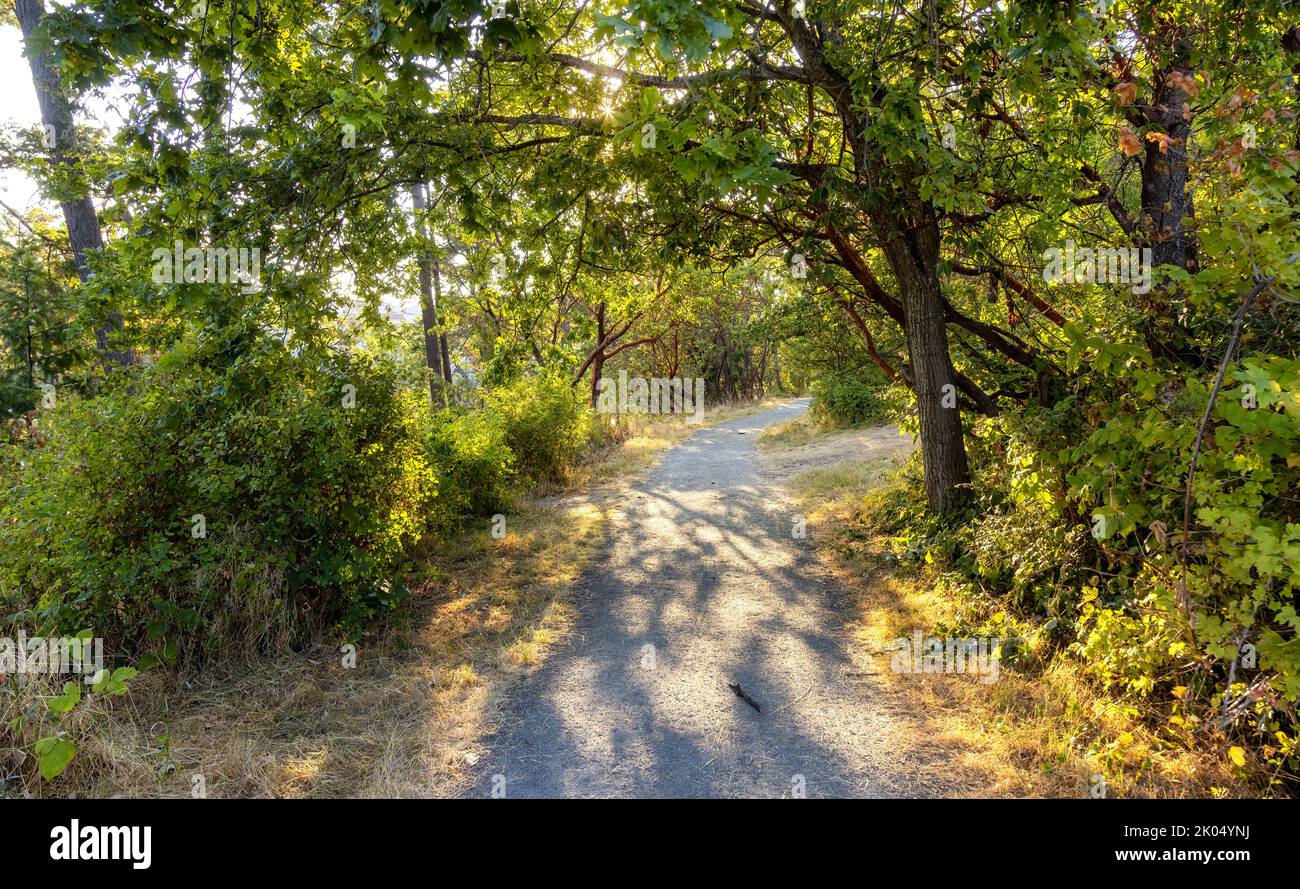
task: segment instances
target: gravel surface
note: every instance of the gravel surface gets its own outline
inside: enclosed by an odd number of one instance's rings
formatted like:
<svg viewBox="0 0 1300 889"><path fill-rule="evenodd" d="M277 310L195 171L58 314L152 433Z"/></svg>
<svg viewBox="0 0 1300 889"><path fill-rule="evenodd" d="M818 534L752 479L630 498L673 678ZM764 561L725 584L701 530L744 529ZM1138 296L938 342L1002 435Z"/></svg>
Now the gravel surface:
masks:
<svg viewBox="0 0 1300 889"><path fill-rule="evenodd" d="M808 408L805 399L784 406L702 430L669 451L642 481L626 487L604 559L583 580L575 601L580 614L574 632L535 673L514 685L469 796L487 796L503 785L505 797L872 797L927 794L909 784L894 753L917 727L883 705L869 675L855 670L846 652L835 583L819 564L809 539L793 538L794 511L779 484L793 466L788 455L764 468L756 448L758 433L769 424L791 420ZM865 433L874 456L911 446L896 430L882 427ZM762 707L759 713L728 687L736 683Z"/></svg>

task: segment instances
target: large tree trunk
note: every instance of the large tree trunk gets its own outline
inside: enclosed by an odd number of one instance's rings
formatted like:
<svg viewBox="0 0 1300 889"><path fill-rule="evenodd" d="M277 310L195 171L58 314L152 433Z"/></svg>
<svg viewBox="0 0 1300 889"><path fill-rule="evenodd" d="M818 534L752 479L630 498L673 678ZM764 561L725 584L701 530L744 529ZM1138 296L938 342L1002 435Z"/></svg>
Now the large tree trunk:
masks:
<svg viewBox="0 0 1300 889"><path fill-rule="evenodd" d="M427 207L423 183L417 183L412 186L411 192L420 244L418 259L418 270L421 310L426 366L430 372L429 385L431 402L436 408L444 404L443 394L444 372L433 291L433 261L425 233L424 211Z"/></svg>
<svg viewBox="0 0 1300 889"><path fill-rule="evenodd" d="M834 104L842 125L845 144L852 146L854 170L861 188L872 188L871 183L893 183L897 210L863 208L869 215L897 281L901 306L881 291L863 263L842 243L831 241L845 261L845 267L862 283L868 294L905 328L913 386L918 404L928 507L936 513L956 507L968 491L970 479L960 414L954 397L959 381L950 361L945 325L948 310L937 275L939 232L932 206L916 197L909 184L917 180L904 165L894 165L864 136L867 120L855 104L853 83L826 58L823 41L827 32L779 4L774 14L785 31L812 82L823 88ZM996 342L1003 338L965 318L953 317L955 322L976 327L980 335ZM1011 353L1013 344L1001 343Z"/></svg>
<svg viewBox="0 0 1300 889"><path fill-rule="evenodd" d="M449 350L447 336L445 331L440 331L439 336L444 380L449 384L452 382L452 370L449 358Z"/></svg>
<svg viewBox="0 0 1300 889"><path fill-rule="evenodd" d="M1170 76L1192 78L1195 72L1187 65L1172 65L1155 73L1156 86L1151 107L1146 116L1149 121L1159 126L1168 137L1168 145L1153 141L1146 141L1144 160L1141 167L1141 219L1146 227L1145 236L1152 250L1153 265L1170 264L1187 270L1194 249L1194 241L1184 225L1184 219L1191 216L1190 197L1187 187L1189 140L1192 128L1192 116L1184 114L1184 105L1190 106L1196 100L1180 87L1170 82Z"/></svg>
<svg viewBox="0 0 1300 889"><path fill-rule="evenodd" d="M1148 33L1152 44L1166 56L1154 71L1151 101L1136 117L1167 137L1167 141L1147 141L1141 168L1141 207L1138 216L1142 246L1150 246L1153 267L1167 264L1192 272L1196 271L1196 234L1183 221L1193 215L1191 197L1187 184L1193 122L1192 108L1198 100L1183 87L1193 82L1194 70L1187 61L1188 53L1175 29L1156 24ZM1152 354L1195 366L1203 360L1192 341L1191 333L1158 297L1148 307L1148 317L1143 326L1144 339Z"/></svg>
<svg viewBox="0 0 1300 889"><path fill-rule="evenodd" d="M928 507L935 512L947 511L958 505L968 493L970 477L963 436L962 418L956 401L957 381L950 359L945 320L945 305L937 273L939 238L937 226L931 223L916 227L900 226L887 222L880 226L885 253L898 284L905 317L911 380L918 406L925 487Z"/></svg>
<svg viewBox="0 0 1300 889"><path fill-rule="evenodd" d="M71 105L63 91L58 74L45 54L35 51L33 41L46 18L42 0L15 0L15 9L21 28L44 126L51 165L65 167L66 193L55 195L60 202L79 278L84 284L90 277L88 258L89 251L102 249L103 243L97 215L89 193L89 184L81 164ZM105 360L121 365L135 363L134 353L128 351L116 351L109 348L109 336L122 326L120 314L112 310L105 321L95 329L96 342Z"/></svg>

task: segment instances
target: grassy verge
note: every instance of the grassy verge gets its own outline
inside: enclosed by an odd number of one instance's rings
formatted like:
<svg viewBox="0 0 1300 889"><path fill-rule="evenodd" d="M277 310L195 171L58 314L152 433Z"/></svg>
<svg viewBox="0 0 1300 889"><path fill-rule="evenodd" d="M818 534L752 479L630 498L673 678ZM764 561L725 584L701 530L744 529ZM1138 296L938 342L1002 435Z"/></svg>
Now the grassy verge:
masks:
<svg viewBox="0 0 1300 889"><path fill-rule="evenodd" d="M602 552L621 481L648 468L664 450L701 428L676 418L625 417L617 440L574 473L565 485L526 500L508 518L505 538L492 538L490 522L415 553L417 568L408 579L413 598L389 626L375 631L349 652L327 643L280 657L215 664L196 675L176 677L156 669L139 675L126 697L85 706L66 727L77 743L77 758L60 778L28 787L38 796L257 797L412 797L452 795L464 789L494 725L502 695L517 676L539 665L566 635L574 617L569 595L572 585ZM0 696L0 711L40 704L59 691L54 685ZM780 403L769 401L710 408L705 425L733 419ZM16 776L23 758L19 750L0 750L0 765ZM14 794L16 782L0 784Z"/></svg>
<svg viewBox="0 0 1300 889"><path fill-rule="evenodd" d="M781 449L801 446L811 442L829 431L820 426L806 413L793 420L772 425L764 429L759 435L759 446L768 449Z"/></svg>
<svg viewBox="0 0 1300 889"><path fill-rule="evenodd" d="M1013 669L1004 665L995 683L983 684L976 676L935 673L895 673L891 668L891 643L920 629L927 636L971 636L972 612L984 627L999 620L996 603L968 603L946 585L941 571L924 557L913 563L900 561L897 542L874 526L873 513L891 486L917 483L905 477L916 469L894 466L889 461L841 462L803 473L792 479L791 488L809 519L809 536L819 542L819 554L849 594L846 606L854 659L862 671L877 677L896 709L919 718L923 724L908 758L952 763L969 796L1087 797L1103 788L1107 797L1197 797L1249 795L1248 788L1221 757L1187 744L1165 728L1164 718L1108 695L1086 680L1070 655L1048 650L1032 637ZM774 429L768 437L775 448L814 440L804 429ZM1006 635L1017 635L1009 620Z"/></svg>

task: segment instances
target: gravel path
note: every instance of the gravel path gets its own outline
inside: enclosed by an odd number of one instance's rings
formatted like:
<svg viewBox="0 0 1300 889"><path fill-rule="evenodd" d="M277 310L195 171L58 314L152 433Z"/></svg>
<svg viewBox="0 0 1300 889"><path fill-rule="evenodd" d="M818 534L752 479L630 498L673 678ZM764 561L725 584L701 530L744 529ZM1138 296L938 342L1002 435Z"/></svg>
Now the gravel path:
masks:
<svg viewBox="0 0 1300 889"><path fill-rule="evenodd" d="M765 470L756 448L758 433L767 425L795 418L808 407L800 401L703 430L667 452L645 479L627 489L604 560L584 578L576 602L581 615L571 640L558 648L541 668L513 689L470 796L486 796L504 787L505 797L820 797L913 795L892 754L900 732L916 730L882 707L869 677L855 671L844 649L845 639L835 606L836 585L818 563L810 539L793 539L795 511L781 492L781 461ZM911 446L893 429L873 430L872 451L880 453ZM735 682L763 708L759 714L727 686Z"/></svg>

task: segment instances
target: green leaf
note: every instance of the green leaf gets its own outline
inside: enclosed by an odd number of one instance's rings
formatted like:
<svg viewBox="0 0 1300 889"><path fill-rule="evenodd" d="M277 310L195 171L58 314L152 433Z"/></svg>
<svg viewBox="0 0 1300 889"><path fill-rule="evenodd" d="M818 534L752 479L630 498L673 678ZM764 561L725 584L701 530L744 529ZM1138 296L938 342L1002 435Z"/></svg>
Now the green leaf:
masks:
<svg viewBox="0 0 1300 889"><path fill-rule="evenodd" d="M33 748L38 760L38 766L42 776L46 780L52 780L61 774L75 757L76 747L72 742L60 737L51 737L38 740Z"/></svg>
<svg viewBox="0 0 1300 889"><path fill-rule="evenodd" d="M48 703L49 710L57 714L63 714L71 711L81 699L81 691L78 683L70 681L64 683L63 690L65 694L52 698Z"/></svg>
<svg viewBox="0 0 1300 889"><path fill-rule="evenodd" d="M111 674L107 671L100 671L92 687L93 691L107 695L120 696L124 695L127 690L126 682L138 675L138 670L131 667L121 667L114 670Z"/></svg>
<svg viewBox="0 0 1300 889"><path fill-rule="evenodd" d="M731 37L733 33L732 29L726 22L706 15L701 15L706 29L710 36L718 40L724 40Z"/></svg>

